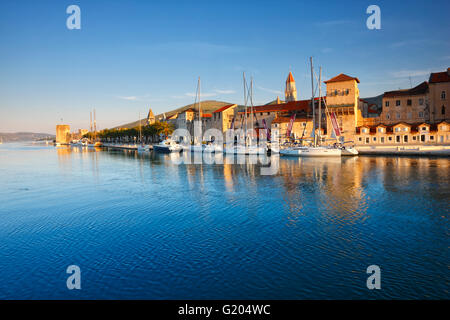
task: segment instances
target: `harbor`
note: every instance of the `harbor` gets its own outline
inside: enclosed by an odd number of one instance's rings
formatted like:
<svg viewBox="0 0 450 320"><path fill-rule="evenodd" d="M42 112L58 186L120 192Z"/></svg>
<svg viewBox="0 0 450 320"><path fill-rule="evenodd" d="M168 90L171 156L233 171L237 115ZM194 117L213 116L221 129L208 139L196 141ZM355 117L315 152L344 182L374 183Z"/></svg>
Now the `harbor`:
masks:
<svg viewBox="0 0 450 320"><path fill-rule="evenodd" d="M149 109L147 117L132 123L110 129L97 130L96 110L91 111L89 130L79 129L77 133L71 133L69 125L57 125L56 145L78 144L84 139L86 144L147 152L151 149L157 152L222 152L238 154L248 154L279 153L284 156L315 157L356 156L360 153L376 155L423 155L448 156L450 144L450 108L445 108L450 90L450 69L430 74L429 80L411 89L389 91L373 98L361 98L358 90L359 79L342 73L327 80L322 80L322 66L316 74L312 56L310 60L311 99L298 101L296 83L290 71L285 84L285 100L281 101L279 97L264 105L254 105L254 79L243 76L244 101L243 105L201 100L201 81L198 77L194 104L156 115ZM391 113L391 107L395 103L395 111Z"/></svg>
<svg viewBox="0 0 450 320"><path fill-rule="evenodd" d="M77 1L70 3L51 1L0 1L2 47L0 59L0 304L17 309L18 303L49 308L51 301L63 301L75 313L88 314L81 307L97 305L105 311L125 310L136 313L140 306L151 319L298 319L305 313L332 309L347 316L354 303L382 313L380 300L398 300L401 310L424 304L422 300L446 300L450 299L449 236L450 200L450 74L448 0L366 3L354 0L332 1Z"/></svg>

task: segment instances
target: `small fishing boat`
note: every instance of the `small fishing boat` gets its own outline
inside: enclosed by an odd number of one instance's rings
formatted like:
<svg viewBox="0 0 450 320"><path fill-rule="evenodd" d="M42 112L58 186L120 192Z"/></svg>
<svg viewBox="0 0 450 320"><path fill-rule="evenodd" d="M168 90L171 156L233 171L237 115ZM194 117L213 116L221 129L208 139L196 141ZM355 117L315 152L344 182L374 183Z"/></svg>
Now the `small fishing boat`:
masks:
<svg viewBox="0 0 450 320"><path fill-rule="evenodd" d="M147 145L145 145L141 144L143 145L138 145L137 150L139 152L148 152L150 149L151 148Z"/></svg>
<svg viewBox="0 0 450 320"><path fill-rule="evenodd" d="M349 141L341 144L340 147L342 154L342 156L356 156L359 154L358 150L354 147L355 146L350 144L353 143L353 141ZM349 144L350 145L347 145L345 144Z"/></svg>
<svg viewBox="0 0 450 320"><path fill-rule="evenodd" d="M153 146L153 150L157 152L169 153L174 152L180 152L183 150L181 146L173 140L170 138L167 139Z"/></svg>
<svg viewBox="0 0 450 320"><path fill-rule="evenodd" d="M359 153L357 149L353 147L348 147L344 146L341 148L341 152L342 156L357 156Z"/></svg>

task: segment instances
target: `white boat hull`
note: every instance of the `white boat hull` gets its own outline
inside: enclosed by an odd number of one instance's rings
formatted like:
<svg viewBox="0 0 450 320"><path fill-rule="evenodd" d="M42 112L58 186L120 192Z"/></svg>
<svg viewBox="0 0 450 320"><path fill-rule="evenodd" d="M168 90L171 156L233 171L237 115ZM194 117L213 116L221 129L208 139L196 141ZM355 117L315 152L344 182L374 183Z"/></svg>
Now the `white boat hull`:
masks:
<svg viewBox="0 0 450 320"><path fill-rule="evenodd" d="M346 149L341 149L341 152L342 156L357 156L359 153L357 149L355 148L344 148Z"/></svg>
<svg viewBox="0 0 450 320"><path fill-rule="evenodd" d="M223 152L227 154L246 155L251 155L266 154L266 150L264 147L250 146L232 146L234 147L224 149Z"/></svg>
<svg viewBox="0 0 450 320"><path fill-rule="evenodd" d="M286 156L309 157L338 157L342 156L341 149L334 148L314 147L295 147L293 148L288 148L282 149L280 150L280 154Z"/></svg>

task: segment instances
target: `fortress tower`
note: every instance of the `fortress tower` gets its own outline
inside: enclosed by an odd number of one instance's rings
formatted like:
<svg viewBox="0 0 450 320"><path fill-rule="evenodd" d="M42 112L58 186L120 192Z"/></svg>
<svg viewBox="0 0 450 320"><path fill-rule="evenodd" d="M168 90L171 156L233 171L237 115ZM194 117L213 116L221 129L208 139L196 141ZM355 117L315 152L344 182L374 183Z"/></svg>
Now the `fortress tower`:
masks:
<svg viewBox="0 0 450 320"><path fill-rule="evenodd" d="M297 91L295 81L293 77L292 72L289 72L288 78L287 78L286 82L285 97L285 101L288 102L293 101L297 101Z"/></svg>

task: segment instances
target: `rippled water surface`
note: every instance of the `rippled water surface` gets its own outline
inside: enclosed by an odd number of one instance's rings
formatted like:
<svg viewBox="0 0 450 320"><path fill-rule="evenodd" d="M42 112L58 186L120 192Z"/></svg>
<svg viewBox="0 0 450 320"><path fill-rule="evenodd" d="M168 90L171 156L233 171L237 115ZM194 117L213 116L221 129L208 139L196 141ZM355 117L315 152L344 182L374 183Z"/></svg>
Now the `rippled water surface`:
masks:
<svg viewBox="0 0 450 320"><path fill-rule="evenodd" d="M177 165L169 155L139 155L132 152L84 151L27 144L2 144L0 148L0 298L41 299L116 299L278 299L449 298L449 263L450 159L442 158L363 157L335 159L306 159L273 157L270 162L279 166L278 174L263 177L258 164L186 164ZM73 264L80 266L82 289L69 291L66 287L66 267ZM370 291L366 286L366 268L373 264L380 265L382 289Z"/></svg>

